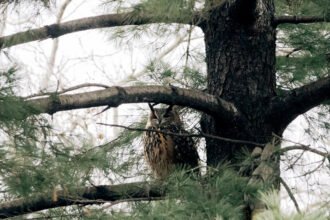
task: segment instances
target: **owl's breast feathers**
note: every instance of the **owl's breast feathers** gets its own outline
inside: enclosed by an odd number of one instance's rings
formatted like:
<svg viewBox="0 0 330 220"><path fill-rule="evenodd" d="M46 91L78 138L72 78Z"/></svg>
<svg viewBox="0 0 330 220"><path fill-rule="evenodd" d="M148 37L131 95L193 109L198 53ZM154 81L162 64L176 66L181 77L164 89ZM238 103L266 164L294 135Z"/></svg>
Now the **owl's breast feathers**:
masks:
<svg viewBox="0 0 330 220"><path fill-rule="evenodd" d="M196 149L192 138L186 136L168 135L157 132L151 131L146 131L143 138L144 146L144 155L148 164L151 168L153 172L156 177L162 179L166 178L171 171L177 165L187 165L192 168L198 166L198 154ZM182 128L174 125L171 125L161 128L161 131L174 133L177 134L189 134ZM153 127L149 127L149 129L154 129Z"/></svg>

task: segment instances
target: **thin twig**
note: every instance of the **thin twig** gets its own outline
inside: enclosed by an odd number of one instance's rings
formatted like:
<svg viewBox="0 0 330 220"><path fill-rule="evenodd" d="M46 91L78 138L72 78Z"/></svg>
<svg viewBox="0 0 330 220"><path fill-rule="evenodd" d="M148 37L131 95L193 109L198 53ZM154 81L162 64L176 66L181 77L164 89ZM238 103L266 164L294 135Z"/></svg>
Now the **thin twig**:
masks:
<svg viewBox="0 0 330 220"><path fill-rule="evenodd" d="M192 29L193 31L193 27L191 24L190 27L188 31L188 39L186 52L186 56L185 67L187 67L188 63L188 61L190 54L189 55L190 49L191 37Z"/></svg>
<svg viewBox="0 0 330 220"><path fill-rule="evenodd" d="M121 125L110 124L102 123L98 123L96 124L107 126L118 127L123 128L129 130L135 131L139 131L143 132L146 131L160 133L167 135L179 136L184 137L189 137L204 138L208 138L225 141L235 143L245 144L249 144L259 146L264 146L265 144L254 142L253 141L239 140L221 137L208 134L201 132L199 133L201 134L186 134L169 132L153 129L133 128Z"/></svg>
<svg viewBox="0 0 330 220"><path fill-rule="evenodd" d="M71 91L87 87L98 87L109 88L110 86L104 84L94 83L85 83L83 84L82 84L62 90L58 92L51 92L35 94L29 96L23 97L26 99L37 97L43 96L47 96L55 94L57 94L57 95L65 93Z"/></svg>
<svg viewBox="0 0 330 220"><path fill-rule="evenodd" d="M50 77L54 74L54 68L56 60L56 56L58 51L59 45L59 38L55 38L53 41L52 49L50 55L49 61L47 66L48 68L48 70L43 79L41 85L41 91L42 91L49 87L48 86ZM57 15L56 24L60 24L63 17L63 15L67 7L72 0L66 0L62 6L61 6L59 14ZM58 84L59 86L59 83Z"/></svg>
<svg viewBox="0 0 330 220"><path fill-rule="evenodd" d="M55 219L61 219L65 217L75 217L82 216L82 214L80 213L76 213L78 214L72 214L62 215L46 216L31 218L28 219L33 220L37 220L42 219L40 220L51 219L57 218Z"/></svg>
<svg viewBox="0 0 330 220"><path fill-rule="evenodd" d="M300 48L294 48L294 49L286 54L286 57L289 58L290 56L291 55L295 52L299 51L302 49Z"/></svg>
<svg viewBox="0 0 330 220"><path fill-rule="evenodd" d="M302 146L310 147L308 146L310 145L304 145L298 142L293 141L282 137L277 135L278 134L272 133L273 136L283 141L292 142L290 143L296 144Z"/></svg>
<svg viewBox="0 0 330 220"><path fill-rule="evenodd" d="M298 213L301 213L301 211L297 202L294 196L289 187L284 180L280 177L280 181L282 185L283 185L287 192L289 196L293 202Z"/></svg>
<svg viewBox="0 0 330 220"><path fill-rule="evenodd" d="M297 176L298 178L301 177L309 175L313 173L319 169L321 168L325 161L325 158L323 158L320 162L320 164L316 167L313 169L306 172L299 176Z"/></svg>
<svg viewBox="0 0 330 220"><path fill-rule="evenodd" d="M162 200L165 198L163 197L149 197L145 198L133 198L118 200L113 202L104 208L108 208L117 204L125 202L129 202L142 201L151 201Z"/></svg>

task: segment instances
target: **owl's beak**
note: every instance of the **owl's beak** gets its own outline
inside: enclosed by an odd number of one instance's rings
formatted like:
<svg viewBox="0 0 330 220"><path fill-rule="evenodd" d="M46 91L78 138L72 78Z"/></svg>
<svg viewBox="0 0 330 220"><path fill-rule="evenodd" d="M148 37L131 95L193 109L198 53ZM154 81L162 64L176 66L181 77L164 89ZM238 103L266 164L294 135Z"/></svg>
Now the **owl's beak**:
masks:
<svg viewBox="0 0 330 220"><path fill-rule="evenodd" d="M162 122L162 119L160 118L158 118L158 124L159 128Z"/></svg>

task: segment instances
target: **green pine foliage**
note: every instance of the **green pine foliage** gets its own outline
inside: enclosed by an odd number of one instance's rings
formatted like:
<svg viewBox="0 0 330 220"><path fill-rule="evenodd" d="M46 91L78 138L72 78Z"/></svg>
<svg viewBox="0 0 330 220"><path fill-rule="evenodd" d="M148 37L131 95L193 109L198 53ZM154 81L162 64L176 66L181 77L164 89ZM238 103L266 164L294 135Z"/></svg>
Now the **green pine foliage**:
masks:
<svg viewBox="0 0 330 220"><path fill-rule="evenodd" d="M281 54L277 57L276 64L278 75L279 86L285 89L290 89L303 83L309 82L328 74L329 60L329 23L322 23L318 24L299 24L294 26L285 24L281 25L277 28L278 34L278 47ZM314 16L320 16L329 19L329 2L325 0L316 1L304 0L277 0L275 2L277 14L282 15L305 16L313 15Z"/></svg>
<svg viewBox="0 0 330 220"><path fill-rule="evenodd" d="M187 174L187 171L179 170L171 174L166 183L166 191L168 192L165 200L153 202L137 202L130 206L131 211L127 214L123 210L112 213L111 217L115 219L197 219L241 219L242 211L245 207L244 202L244 196L251 196L255 197L260 187L253 185L248 185L248 179L244 177L238 176L236 172L226 165L220 165L216 168L211 168L207 174L201 177L191 174Z"/></svg>
<svg viewBox="0 0 330 220"><path fill-rule="evenodd" d="M330 27L328 24L317 24L309 25L303 24L305 25L297 25L294 27L287 25L280 25L280 31L283 31L283 37L279 37L278 42L291 50L284 56L278 57L277 62L277 69L279 73L279 78L283 77L288 82L287 86L292 85L297 85L308 82L327 75L328 71L329 61L328 63L329 37L327 31Z"/></svg>
<svg viewBox="0 0 330 220"><path fill-rule="evenodd" d="M149 65L146 66L147 72L147 81L150 85L150 83L165 85L170 85L187 88L193 89L197 89L204 90L206 82L206 77L205 73L198 69L183 66L173 67L169 64L161 61L157 62L158 61L151 61ZM138 84L144 83L141 81L137 81Z"/></svg>
<svg viewBox="0 0 330 220"><path fill-rule="evenodd" d="M281 24L277 29L277 45L278 55L276 60L277 80L279 89L278 94L280 95L286 91L303 85L329 75L330 49L329 37L330 23L314 23L312 24L299 24L295 25ZM311 16L320 16L329 19L330 15L329 11L330 3L326 0L312 1L314 0L275 0L276 10L278 15ZM321 140L326 140L326 136L329 135L329 122L329 117L326 113L330 112L330 107L328 102L314 110L317 114L305 114L305 118L311 125L322 129L322 132L316 133L315 130L306 130L306 134L314 141Z"/></svg>
<svg viewBox="0 0 330 220"><path fill-rule="evenodd" d="M134 141L141 136L141 132L135 131L125 131L117 138L109 143L99 146L92 146L87 142L80 145L69 145L62 143L45 118L31 115L35 110L24 104L23 100L15 98L14 87L17 82L15 75L16 69L12 68L7 71L1 73L0 80L1 85L0 96L1 109L0 110L0 171L2 188L7 194L8 198L17 197L31 198L40 193L51 193L53 188L60 189L64 189L69 191L79 186L84 186L93 185L92 178L96 171L103 174L104 178L116 175L127 175L134 167L140 159L132 146ZM146 122L145 117L141 122L134 123L132 127L144 127Z"/></svg>
<svg viewBox="0 0 330 220"><path fill-rule="evenodd" d="M151 17L154 22L160 22L158 21L164 22L164 19L170 22L174 20L178 21L187 22L191 21L191 17L192 13L191 13L194 8L195 1L189 0L148 0L138 4L133 7L134 15L131 19L139 20L141 15L145 16L146 15Z"/></svg>
<svg viewBox="0 0 330 220"><path fill-rule="evenodd" d="M326 0L275 0L276 11L278 15L283 15L287 14L292 15L306 15L319 16L323 16L329 18L329 2Z"/></svg>

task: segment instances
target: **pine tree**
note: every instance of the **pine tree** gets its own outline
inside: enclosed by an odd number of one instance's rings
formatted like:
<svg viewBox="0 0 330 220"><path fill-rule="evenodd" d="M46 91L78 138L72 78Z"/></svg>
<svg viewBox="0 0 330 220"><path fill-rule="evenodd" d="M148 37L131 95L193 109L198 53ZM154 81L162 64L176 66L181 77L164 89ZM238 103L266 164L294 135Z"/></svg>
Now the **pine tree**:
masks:
<svg viewBox="0 0 330 220"><path fill-rule="evenodd" d="M103 4L117 12L115 13L61 22L62 15L58 17L57 23L0 37L1 55L8 56L8 49L20 44L51 39L55 41L65 35L90 29L107 28L112 29L112 40L126 42L131 35L134 40L154 30L154 36L161 37L186 30L187 47L184 64L175 67L159 59L152 60L144 71L127 80L132 86L113 86L86 84L63 90L48 91L26 97L17 96L20 79L16 76L20 68L11 63L3 63L0 78L0 187L1 191L0 218L13 217L17 218L92 219L270 219L327 219L326 204L316 212L306 214L300 211L299 205L286 182L281 178L280 161L286 156L289 170L298 165L301 156L291 156L290 151L312 152L322 158L319 166L303 175L308 175L321 167L329 166L330 156L327 150L301 144L281 148L283 132L294 119L304 114L309 124L306 134L316 141L328 141L329 126L330 77L328 72L329 60L329 3L325 0L207 0L203 1L183 0L108 1ZM202 146L199 140L204 139L208 166L203 175L192 174L179 169L164 182L159 182L139 170L143 160L141 153L141 135L147 119L142 117L124 130L118 137L108 143L96 146L83 136L77 136L74 141L65 141L65 134L58 133L52 125L52 118L47 116L63 111L104 106L115 108L122 104L149 102L183 106L182 115L192 130L190 135ZM278 191L282 184L299 213L295 215L285 215L280 212ZM192 32L196 29L202 30L205 43L205 55L190 50ZM33 4L35 11L46 10L50 13L55 2L31 0L27 4ZM10 7L22 10L23 1L0 1L1 9ZM99 90L70 94L66 92L93 86L105 87ZM95 173L100 173L108 185L94 185ZM132 182L126 177L133 174L140 177L141 182ZM313 126L322 129L322 135L313 134ZM196 130L192 123L196 117L201 117ZM310 114L305 113L315 107L314 112ZM202 64L207 66L203 75ZM114 206L124 203L123 207ZM66 1L63 10L70 1Z"/></svg>

